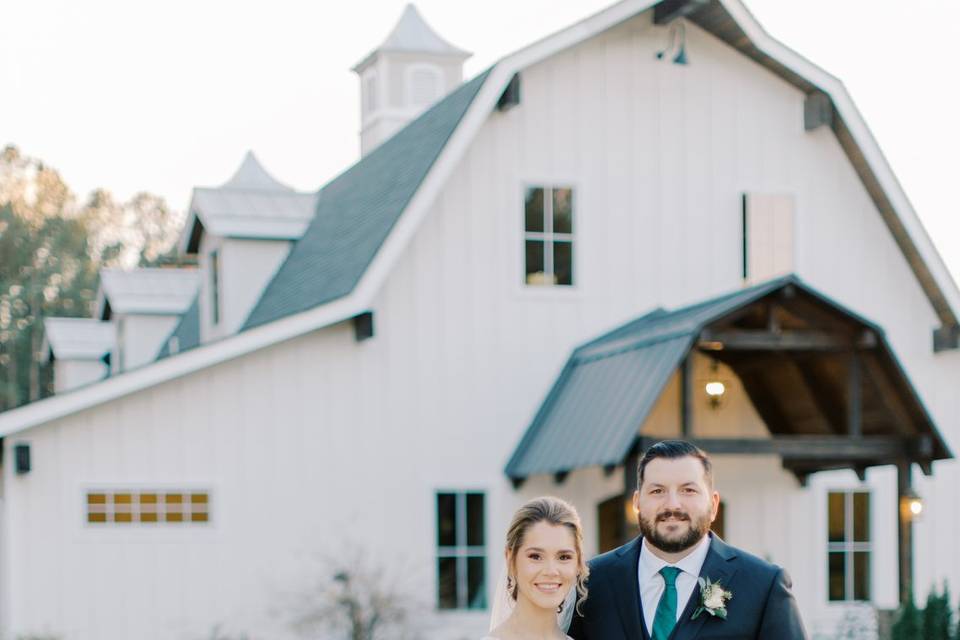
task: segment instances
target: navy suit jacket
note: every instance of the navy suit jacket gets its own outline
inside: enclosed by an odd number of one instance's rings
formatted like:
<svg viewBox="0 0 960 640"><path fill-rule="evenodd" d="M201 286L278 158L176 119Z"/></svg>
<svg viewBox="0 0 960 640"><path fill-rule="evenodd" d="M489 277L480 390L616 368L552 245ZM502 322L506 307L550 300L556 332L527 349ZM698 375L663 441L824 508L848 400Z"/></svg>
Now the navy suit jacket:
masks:
<svg viewBox="0 0 960 640"><path fill-rule="evenodd" d="M700 603L700 587L695 588L669 640L719 639L807 640L795 599L790 591L791 581L783 569L728 545L711 533L712 541L699 575L719 583L734 595L727 603L727 619L720 619L703 611L695 620L692 615ZM589 564L588 596L581 606L582 615L575 614L568 634L576 640L649 640L640 600L638 570L641 542L639 537L624 546L594 558Z"/></svg>

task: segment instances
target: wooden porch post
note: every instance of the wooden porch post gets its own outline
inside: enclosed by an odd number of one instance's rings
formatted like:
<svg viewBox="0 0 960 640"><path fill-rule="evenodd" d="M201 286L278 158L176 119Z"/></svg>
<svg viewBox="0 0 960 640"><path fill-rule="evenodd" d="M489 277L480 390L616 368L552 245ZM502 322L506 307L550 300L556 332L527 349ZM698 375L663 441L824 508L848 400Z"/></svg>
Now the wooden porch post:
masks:
<svg viewBox="0 0 960 640"><path fill-rule="evenodd" d="M631 511L627 506L631 504L637 481L637 473L639 458L638 447L634 447L629 454L624 463L624 488L623 492L624 508L624 512L623 524L621 532L621 542L623 545L635 537L637 527L636 522L629 521L628 515Z"/></svg>
<svg viewBox="0 0 960 640"><path fill-rule="evenodd" d="M905 499L911 492L911 465L909 461L902 461L897 464L898 474L897 511L898 517L898 550L899 572L899 585L900 603L904 604L913 597L912 522L910 513L905 504Z"/></svg>

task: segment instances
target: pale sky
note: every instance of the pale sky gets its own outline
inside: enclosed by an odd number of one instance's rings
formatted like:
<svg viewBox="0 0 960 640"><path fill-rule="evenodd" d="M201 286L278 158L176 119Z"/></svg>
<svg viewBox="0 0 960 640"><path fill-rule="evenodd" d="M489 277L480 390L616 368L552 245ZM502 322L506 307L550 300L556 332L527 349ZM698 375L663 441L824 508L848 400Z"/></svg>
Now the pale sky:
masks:
<svg viewBox="0 0 960 640"><path fill-rule="evenodd" d="M355 0L351 3L298 0L243 2L236 0L30 0L0 0L0 147L10 143L56 167L81 198L100 185L123 199L142 189L164 196L173 208L186 209L192 186L215 186L229 179L247 149L252 149L275 177L301 190L314 190L355 161L359 154L359 86L351 67L383 40L401 14L406 0ZM960 280L960 207L958 203L960 118L960 0L744 0L769 33L844 81L956 280ZM452 43L475 53L465 66L468 78L503 56L610 5L613 0L417 0L418 9L435 30Z"/></svg>

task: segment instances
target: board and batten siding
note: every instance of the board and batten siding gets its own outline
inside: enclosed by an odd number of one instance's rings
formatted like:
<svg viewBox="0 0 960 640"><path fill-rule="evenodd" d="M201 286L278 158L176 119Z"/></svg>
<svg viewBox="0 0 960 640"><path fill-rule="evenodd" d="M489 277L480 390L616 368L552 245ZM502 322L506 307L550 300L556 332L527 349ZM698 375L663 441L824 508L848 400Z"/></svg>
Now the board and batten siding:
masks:
<svg viewBox="0 0 960 640"><path fill-rule="evenodd" d="M480 490L487 492L488 577L498 577L500 542L511 511L535 489L570 496L595 528L595 502L618 490L618 479L594 469L572 474L564 486L540 477L515 494L501 470L574 345L658 306L676 307L741 287L741 193L791 193L795 199L796 271L809 283L883 326L934 417L957 450L957 354L932 355L929 345L934 313L831 132L803 130L803 94L692 25L687 26L688 67L654 60L668 35L645 14L522 72L522 104L490 115L375 299L375 338L356 344L349 323L338 324L23 433L34 449L34 471L19 478L5 465L4 632L57 632L72 640L206 636L213 627L283 640L293 635L281 616L294 594L319 574L314 558L357 546L404 570L411 592L432 603L435 586L435 491ZM575 189L575 287L542 289L523 286L523 190L526 185L569 186ZM87 486L209 488L212 523L196 528L88 528L82 520L82 492ZM718 469L725 487L746 500L760 477L771 481L760 500L764 515L800 528L822 517L817 484L800 491L772 460L758 459L744 466L733 460ZM755 513L732 504L727 526L735 543L773 552L798 578L796 589L812 620L827 614L818 546L778 548L773 528L744 537ZM918 527L918 586L943 573L960 574L960 558L945 538L955 534L958 506L945 485L956 465L937 465L931 512ZM440 613L436 633L445 640L483 636L487 613ZM895 500L883 478L876 481L876 500ZM925 546L945 549L935 560Z"/></svg>

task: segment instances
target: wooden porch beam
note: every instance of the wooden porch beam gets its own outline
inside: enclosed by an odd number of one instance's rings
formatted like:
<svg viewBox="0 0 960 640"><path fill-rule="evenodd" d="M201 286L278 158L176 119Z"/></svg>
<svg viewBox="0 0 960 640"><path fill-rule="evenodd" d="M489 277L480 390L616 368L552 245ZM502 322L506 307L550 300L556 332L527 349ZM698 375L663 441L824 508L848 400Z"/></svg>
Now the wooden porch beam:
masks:
<svg viewBox="0 0 960 640"><path fill-rule="evenodd" d="M755 438L694 438L687 441L711 454L739 454L778 455L786 459L829 462L834 461L854 462L859 461L870 462L887 461L892 462L906 458L917 461L928 457L921 451L924 447L914 439L908 438L881 436L867 436L859 438L851 438L847 436L777 436L769 439ZM641 445L644 450L661 439L645 437Z"/></svg>
<svg viewBox="0 0 960 640"><path fill-rule="evenodd" d="M761 351L845 351L861 346L842 336L820 331L784 331L748 330L727 330L713 331L708 329L701 332L698 346L707 351L730 350Z"/></svg>

